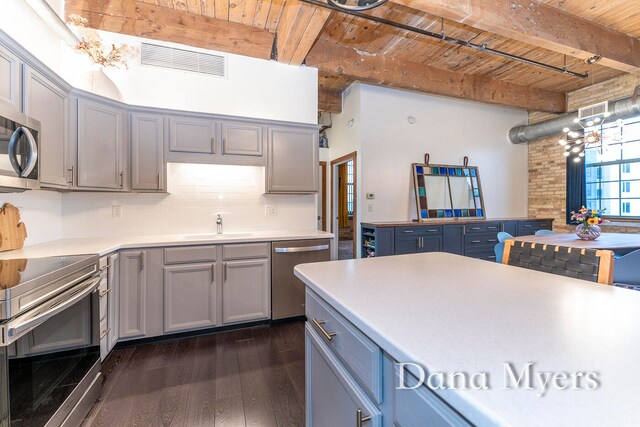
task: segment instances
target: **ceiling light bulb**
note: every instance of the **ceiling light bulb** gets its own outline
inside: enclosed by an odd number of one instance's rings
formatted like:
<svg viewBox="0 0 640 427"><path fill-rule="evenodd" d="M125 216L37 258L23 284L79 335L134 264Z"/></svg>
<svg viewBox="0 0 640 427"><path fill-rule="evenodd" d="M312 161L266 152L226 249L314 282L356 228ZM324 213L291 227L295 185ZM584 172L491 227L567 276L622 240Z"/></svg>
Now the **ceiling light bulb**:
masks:
<svg viewBox="0 0 640 427"><path fill-rule="evenodd" d="M588 121L587 122L587 126L592 126L594 125L594 121L590 120Z"/></svg>
<svg viewBox="0 0 640 427"><path fill-rule="evenodd" d="M568 127L564 127L566 128L563 128L563 132L566 133L570 132L570 129Z"/></svg>
<svg viewBox="0 0 640 427"><path fill-rule="evenodd" d="M574 118L573 121L575 123L579 123L579 118Z"/></svg>
<svg viewBox="0 0 640 427"><path fill-rule="evenodd" d="M585 155L584 151L583 153L582 151L580 154L579 152L579 157L584 157Z"/></svg>
<svg viewBox="0 0 640 427"><path fill-rule="evenodd" d="M576 145L578 145L582 143L582 140L581 139L577 139L575 142Z"/></svg>
<svg viewBox="0 0 640 427"><path fill-rule="evenodd" d="M576 157L572 160L574 160L575 163L576 161L576 163L581 161L580 157Z"/></svg>
<svg viewBox="0 0 640 427"><path fill-rule="evenodd" d="M580 150L580 148L578 147L574 147L571 151L575 153L578 153Z"/></svg>
<svg viewBox="0 0 640 427"><path fill-rule="evenodd" d="M563 155L566 157L567 157L571 154L570 153L569 151L565 151L564 153L563 151Z"/></svg>
<svg viewBox="0 0 640 427"><path fill-rule="evenodd" d="M599 123L601 120L602 119L598 117L594 119L595 123Z"/></svg>
<svg viewBox="0 0 640 427"><path fill-rule="evenodd" d="M587 139L587 142L591 143L595 142L595 137L591 136L590 135Z"/></svg>
<svg viewBox="0 0 640 427"><path fill-rule="evenodd" d="M564 146L565 150L569 150L572 148L568 145L566 145Z"/></svg>
<svg viewBox="0 0 640 427"><path fill-rule="evenodd" d="M609 117L613 114L612 113L607 111L608 112L606 112L603 114L605 118Z"/></svg>
<svg viewBox="0 0 640 427"><path fill-rule="evenodd" d="M560 145L565 146L567 143L567 141L563 139L561 139L558 141Z"/></svg>

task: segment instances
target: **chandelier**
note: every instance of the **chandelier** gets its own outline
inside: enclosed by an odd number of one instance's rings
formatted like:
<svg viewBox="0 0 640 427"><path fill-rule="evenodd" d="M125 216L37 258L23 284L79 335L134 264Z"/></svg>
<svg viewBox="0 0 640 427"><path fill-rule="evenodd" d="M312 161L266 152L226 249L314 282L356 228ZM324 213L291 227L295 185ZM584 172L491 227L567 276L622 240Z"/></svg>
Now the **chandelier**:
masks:
<svg viewBox="0 0 640 427"><path fill-rule="evenodd" d="M573 121L576 126L572 129L568 127L563 128L564 136L558 141L560 145L564 147L563 155L568 158L572 158L574 162L580 162L585 155L586 150L590 148L595 148L601 154L608 149L608 145L619 140L620 133L617 132L618 136L614 135L616 130L624 124L623 120L619 119L614 123L609 123L605 124L612 115L608 110L608 102L604 102L579 109L578 116Z"/></svg>
<svg viewBox="0 0 640 427"><path fill-rule="evenodd" d="M381 5L387 2L389 0L327 0L328 4L342 10L349 11L364 11L372 9Z"/></svg>

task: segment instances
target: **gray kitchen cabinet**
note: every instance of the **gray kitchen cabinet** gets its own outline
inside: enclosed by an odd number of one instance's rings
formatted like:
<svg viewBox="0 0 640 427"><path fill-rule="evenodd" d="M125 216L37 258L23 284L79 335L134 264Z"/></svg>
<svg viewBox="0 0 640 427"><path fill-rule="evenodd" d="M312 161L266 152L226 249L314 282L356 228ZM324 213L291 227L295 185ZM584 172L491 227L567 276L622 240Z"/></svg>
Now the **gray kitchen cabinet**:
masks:
<svg viewBox="0 0 640 427"><path fill-rule="evenodd" d="M260 124L236 121L225 121L221 123L222 135L222 155L249 156L255 156L259 157L263 156L264 134L264 126Z"/></svg>
<svg viewBox="0 0 640 427"><path fill-rule="evenodd" d="M77 187L108 189L122 189L124 181L123 153L124 149L124 118L123 110L112 105L80 98L78 99L77 130Z"/></svg>
<svg viewBox="0 0 640 427"><path fill-rule="evenodd" d="M305 335L306 347L305 354L306 384L306 426L313 427L345 426L349 425L377 427L382 425L382 413L365 393L329 347L322 340L318 334L307 324L305 328Z"/></svg>
<svg viewBox="0 0 640 427"><path fill-rule="evenodd" d="M67 188L69 183L69 168L68 164L69 150L69 106L70 98L68 93L30 67L24 65L24 113L41 122L41 129L39 141L39 151L40 179L42 186L57 188Z"/></svg>
<svg viewBox="0 0 640 427"><path fill-rule="evenodd" d="M223 263L222 301L222 316L223 324L227 324L266 319L270 318L270 263L269 258L249 260L227 261Z"/></svg>
<svg viewBox="0 0 640 427"><path fill-rule="evenodd" d="M20 110L20 63L19 58L3 46L0 44L0 101L10 106L15 110Z"/></svg>
<svg viewBox="0 0 640 427"><path fill-rule="evenodd" d="M130 127L131 131L130 140L130 190L147 190L158 191L164 189L164 161L163 157L164 147L163 116L141 113L132 113L130 117Z"/></svg>
<svg viewBox="0 0 640 427"><path fill-rule="evenodd" d="M217 131L219 124L211 119L173 116L168 118L169 144L169 151L174 152L196 153L213 154L217 152L215 148Z"/></svg>
<svg viewBox="0 0 640 427"><path fill-rule="evenodd" d="M318 188L318 133L317 129L297 127L268 127L267 150L266 187L266 193L316 193Z"/></svg>
<svg viewBox="0 0 640 427"><path fill-rule="evenodd" d="M202 263L200 264L190 264L164 267L164 333L172 333L209 327L216 326L216 296L215 263Z"/></svg>
<svg viewBox="0 0 640 427"><path fill-rule="evenodd" d="M147 272L146 265L147 251L143 250L120 251L119 262L119 338L137 338L145 336L147 331L146 323L147 293Z"/></svg>

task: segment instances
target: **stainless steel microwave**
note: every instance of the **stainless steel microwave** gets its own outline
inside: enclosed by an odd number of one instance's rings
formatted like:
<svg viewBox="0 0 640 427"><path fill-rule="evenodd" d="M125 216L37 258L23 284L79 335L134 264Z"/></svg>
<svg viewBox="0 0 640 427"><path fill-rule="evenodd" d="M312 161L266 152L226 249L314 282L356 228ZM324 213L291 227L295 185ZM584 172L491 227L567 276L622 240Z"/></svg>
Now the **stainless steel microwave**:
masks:
<svg viewBox="0 0 640 427"><path fill-rule="evenodd" d="M38 154L40 127L40 122L31 118L4 105L0 104L0 192L21 192L27 190L40 188Z"/></svg>

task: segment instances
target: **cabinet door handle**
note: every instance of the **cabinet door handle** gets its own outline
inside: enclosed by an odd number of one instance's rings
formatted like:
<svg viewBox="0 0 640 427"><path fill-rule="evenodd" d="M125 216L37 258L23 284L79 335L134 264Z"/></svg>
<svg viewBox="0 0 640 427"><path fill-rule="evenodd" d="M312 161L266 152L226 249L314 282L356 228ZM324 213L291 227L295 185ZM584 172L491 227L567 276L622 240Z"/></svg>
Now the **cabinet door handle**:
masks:
<svg viewBox="0 0 640 427"><path fill-rule="evenodd" d="M75 166L72 166L66 171L70 172L71 177L70 180L66 181L70 184L73 184L74 180L75 168Z"/></svg>
<svg viewBox="0 0 640 427"><path fill-rule="evenodd" d="M224 263L223 266L223 282L226 282L227 280L227 263Z"/></svg>
<svg viewBox="0 0 640 427"><path fill-rule="evenodd" d="M110 264L108 264L100 268L99 271L101 272L106 270L112 266L111 262Z"/></svg>
<svg viewBox="0 0 640 427"><path fill-rule="evenodd" d="M414 231L412 230L403 230L403 233L414 233Z"/></svg>
<svg viewBox="0 0 640 427"><path fill-rule="evenodd" d="M100 340L104 338L111 330L111 328L108 328L108 329L101 331L100 338Z"/></svg>
<svg viewBox="0 0 640 427"><path fill-rule="evenodd" d="M533 226L529 224L524 224L523 227L526 228L530 228Z"/></svg>
<svg viewBox="0 0 640 427"><path fill-rule="evenodd" d="M312 322L318 331L324 336L327 341L332 341L334 336L336 336L336 332L328 332L322 325L326 322L323 320L319 320L315 318L312 318Z"/></svg>
<svg viewBox="0 0 640 427"><path fill-rule="evenodd" d="M436 229L431 229L427 230L427 232L438 232L438 230Z"/></svg>
<svg viewBox="0 0 640 427"><path fill-rule="evenodd" d="M145 269L146 259L146 251L142 251L141 253L140 264L140 271L142 271Z"/></svg>
<svg viewBox="0 0 640 427"><path fill-rule="evenodd" d="M99 297L101 298L105 296L110 292L111 292L111 289L107 289L99 293Z"/></svg>
<svg viewBox="0 0 640 427"><path fill-rule="evenodd" d="M472 240L471 243L479 243L482 241L478 240Z"/></svg>
<svg viewBox="0 0 640 427"><path fill-rule="evenodd" d="M373 418L369 415L363 417L363 413L361 409L357 409L356 414L356 427L362 427L364 423L365 423L371 420Z"/></svg>
<svg viewBox="0 0 640 427"><path fill-rule="evenodd" d="M157 188L159 191L162 187L161 182L161 175L159 174L157 174Z"/></svg>
<svg viewBox="0 0 640 427"><path fill-rule="evenodd" d="M420 244L421 246L419 247L424 248L424 237L420 237Z"/></svg>
<svg viewBox="0 0 640 427"><path fill-rule="evenodd" d="M122 189L123 186L123 171L121 171L119 175L119 184Z"/></svg>
<svg viewBox="0 0 640 427"><path fill-rule="evenodd" d="M497 241L497 239L488 239L487 242L494 243L498 242Z"/></svg>
<svg viewBox="0 0 640 427"><path fill-rule="evenodd" d="M211 139L211 152L214 153L215 153L215 136L212 136Z"/></svg>

